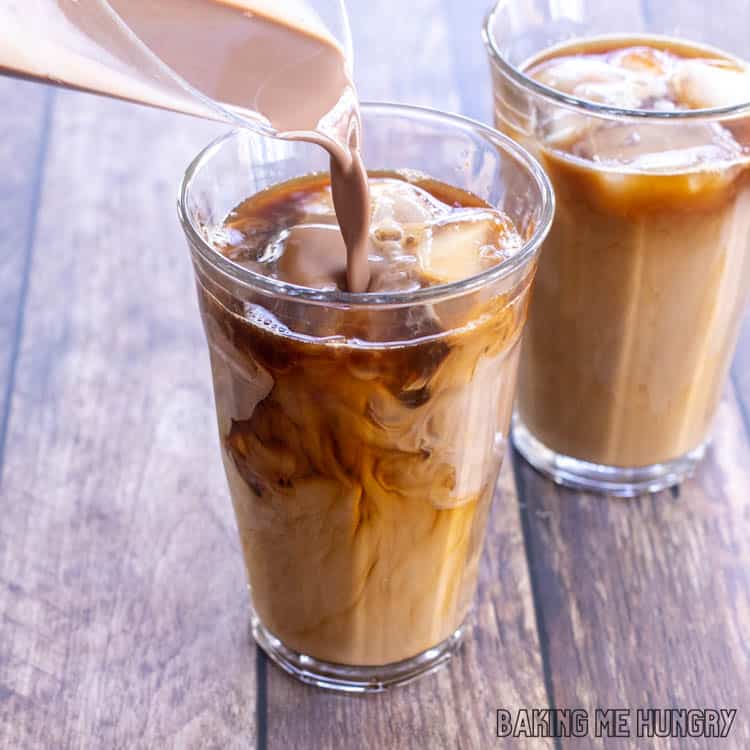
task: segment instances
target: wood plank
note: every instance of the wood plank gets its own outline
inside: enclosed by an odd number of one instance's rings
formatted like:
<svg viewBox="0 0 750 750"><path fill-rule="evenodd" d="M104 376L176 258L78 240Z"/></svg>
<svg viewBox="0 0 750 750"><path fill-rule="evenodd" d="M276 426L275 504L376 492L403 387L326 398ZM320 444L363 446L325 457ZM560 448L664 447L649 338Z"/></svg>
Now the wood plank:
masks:
<svg viewBox="0 0 750 750"><path fill-rule="evenodd" d="M14 382L15 362L23 319L22 311L28 286L29 270L42 168L46 151L48 125L51 108L51 90L39 85L0 78L0 108L3 114L0 124L0 163L2 170L0 181L0 203L3 209L0 213L0 467L2 459L9 414L10 396Z"/></svg>
<svg viewBox="0 0 750 750"><path fill-rule="evenodd" d="M481 38L481 31L485 17L491 4L483 0L468 0L458 3L453 0L442 0L442 7L450 33L449 38L450 50L453 61L453 80L459 97L461 114L488 123L492 122L492 106L493 100L487 52Z"/></svg>
<svg viewBox="0 0 750 750"><path fill-rule="evenodd" d="M303 686L268 664L268 748L284 749L295 747L336 748L348 747L397 749L410 747L453 748L503 747L503 741L495 738L497 707L547 706L531 591L511 467L505 466L488 533L473 621L460 656L444 669L413 684L380 695L363 698L342 697ZM391 0L373 4L360 1L348 3L354 28L356 60L355 74L362 99L398 100L456 111L465 105L457 86L458 60L454 57L449 24L441 0L418 0L409 4L408 16L403 11L403 3ZM512 740L507 747L526 748L523 740ZM533 748L553 747L551 742L537 741Z"/></svg>
<svg viewBox="0 0 750 750"><path fill-rule="evenodd" d="M734 728L724 748L746 748L750 740L750 686L747 681L750 665L746 634L750 604L750 446L732 387L720 407L715 443L697 476L677 490L626 502L555 488L519 458L517 477L529 518L529 550L532 574L537 587L556 707L629 707L739 708ZM602 747L600 739L562 741L574 748ZM648 747L683 748L685 740L660 740ZM717 740L691 739L690 748L713 748ZM621 740L611 740L605 747L622 747Z"/></svg>
<svg viewBox="0 0 750 750"><path fill-rule="evenodd" d="M436 108L454 112L459 110L460 104L451 56L450 35L439 0L413 0L409 4L409 16L405 17L403 4L395 0L384 0L375 4L364 0L349 0L347 4L352 30L355 59L355 81L362 101L389 101ZM401 63L408 58L408 66Z"/></svg>
<svg viewBox="0 0 750 750"><path fill-rule="evenodd" d="M747 60L750 56L750 47L748 43L747 30L750 26L750 6L745 3L737 3L732 0L714 0L710 3L675 4L665 3L658 0L642 0L642 4L653 33L677 36L716 47Z"/></svg>
<svg viewBox="0 0 750 750"><path fill-rule="evenodd" d="M57 95L48 162L46 166L2 480L3 513L0 522L0 748L246 748L255 734L255 650L249 644L247 591L232 514L219 461L206 349L199 321L187 251L175 217L174 198L180 171L217 128L175 116L64 91Z"/></svg>
<svg viewBox="0 0 750 750"><path fill-rule="evenodd" d="M748 434L750 434L750 304L749 311L745 318L739 337L737 349L733 364L732 375L737 391L738 404Z"/></svg>

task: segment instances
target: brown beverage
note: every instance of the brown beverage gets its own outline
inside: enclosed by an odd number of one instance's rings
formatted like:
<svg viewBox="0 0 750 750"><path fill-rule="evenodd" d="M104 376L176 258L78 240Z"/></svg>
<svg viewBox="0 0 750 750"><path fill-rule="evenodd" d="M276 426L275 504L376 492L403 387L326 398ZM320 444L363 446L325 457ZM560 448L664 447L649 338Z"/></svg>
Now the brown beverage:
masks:
<svg viewBox="0 0 750 750"><path fill-rule="evenodd" d="M642 467L670 462L700 448L707 437L730 362L750 280L750 122L746 119L696 119L678 123L615 115L595 117L579 107L568 108L539 97L534 101L535 121L531 126L520 92L495 69L497 124L539 155L557 192L557 215L542 255L521 362L518 411L525 428L544 446L561 455L612 467ZM602 38L556 47L528 61L522 69L532 78L565 95L618 109L667 112L726 106L750 100L750 73L745 63L712 50L661 38Z"/></svg>
<svg viewBox="0 0 750 750"><path fill-rule="evenodd" d="M352 311L329 305L305 310L304 319L294 316L294 301L239 299L207 273L198 273L199 296L210 347L223 456L237 516L256 614L265 626L288 647L320 660L347 665L383 665L407 659L448 639L462 624L473 596L486 519L504 449L503 440L510 414L520 332L524 321L530 273L511 295L473 294L439 304ZM371 176L372 222L369 249L375 291L413 291L475 275L513 256L524 244L510 219L474 196L428 178L383 173ZM345 289L346 254L333 211L329 177L318 175L287 182L255 195L234 210L209 239L229 259L267 277L325 290Z"/></svg>

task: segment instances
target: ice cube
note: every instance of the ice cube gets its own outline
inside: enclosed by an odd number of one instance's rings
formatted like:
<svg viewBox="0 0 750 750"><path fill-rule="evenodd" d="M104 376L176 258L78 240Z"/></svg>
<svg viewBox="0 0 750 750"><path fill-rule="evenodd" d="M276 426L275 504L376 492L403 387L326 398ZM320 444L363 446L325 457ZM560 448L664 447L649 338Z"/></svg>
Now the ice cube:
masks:
<svg viewBox="0 0 750 750"><path fill-rule="evenodd" d="M656 78L667 76L671 68L672 63L670 57L662 51L648 47L628 47L611 55L610 60L614 65L634 72L648 75Z"/></svg>
<svg viewBox="0 0 750 750"><path fill-rule="evenodd" d="M574 94L577 87L583 84L603 84L614 85L625 80L627 73L602 59L597 58L572 56L554 59L544 64L532 72L533 77L542 83L563 93Z"/></svg>
<svg viewBox="0 0 750 750"><path fill-rule="evenodd" d="M578 98L605 104L625 109L639 109L644 107L650 100L663 98L668 92L668 86L666 80L633 74L621 81L608 83L583 83L575 88L574 93Z"/></svg>
<svg viewBox="0 0 750 750"><path fill-rule="evenodd" d="M432 222L450 213L451 208L436 199L422 188L405 181L394 179L381 179L371 182L372 219L370 230L370 265L372 273L370 291L408 291L420 288L418 248L429 240Z"/></svg>
<svg viewBox="0 0 750 750"><path fill-rule="evenodd" d="M750 102L750 70L738 68L710 61L698 60L684 60L677 64L670 83L672 95L682 106L694 109L726 107Z"/></svg>
<svg viewBox="0 0 750 750"><path fill-rule="evenodd" d="M388 254L370 254L371 281L368 291L375 293L381 292L398 291L402 292L418 290L421 286L419 279L419 263L415 256L402 253L397 250Z"/></svg>
<svg viewBox="0 0 750 750"><path fill-rule="evenodd" d="M555 106L548 108L540 109L538 120L538 133L541 140L550 148L565 150L585 137L589 131L598 126L598 121L593 117Z"/></svg>
<svg viewBox="0 0 750 750"><path fill-rule="evenodd" d="M640 108L653 99L663 98L668 92L666 58L656 51L643 48L631 48L607 60L600 57L581 56L560 58L546 63L533 73L535 78L553 88L581 99L623 108Z"/></svg>
<svg viewBox="0 0 750 750"><path fill-rule="evenodd" d="M431 284L443 284L471 277L499 263L520 246L520 239L509 221L497 212L486 210L469 209L456 212L432 224L424 240L417 249L423 273Z"/></svg>
<svg viewBox="0 0 750 750"><path fill-rule="evenodd" d="M308 223L329 224L337 224L338 222L335 212L331 190L330 188L306 197L300 207L302 216L301 220Z"/></svg>
<svg viewBox="0 0 750 750"><path fill-rule="evenodd" d="M278 276L291 283L307 287L326 290L345 288L347 261L346 248L338 226L327 224L300 224L291 228L286 235L283 252L278 259Z"/></svg>
<svg viewBox="0 0 750 750"><path fill-rule="evenodd" d="M421 188L408 182L401 180L389 178L371 180L370 188L372 233L376 233L381 225L390 229L397 225L402 225L412 223L425 223L445 213L447 208L429 193Z"/></svg>
<svg viewBox="0 0 750 750"><path fill-rule="evenodd" d="M727 130L714 123L684 123L677 126L671 123L648 124L612 123L592 131L571 150L576 156L601 163L628 165L648 171L678 171L701 165L724 163L740 156L741 148Z"/></svg>

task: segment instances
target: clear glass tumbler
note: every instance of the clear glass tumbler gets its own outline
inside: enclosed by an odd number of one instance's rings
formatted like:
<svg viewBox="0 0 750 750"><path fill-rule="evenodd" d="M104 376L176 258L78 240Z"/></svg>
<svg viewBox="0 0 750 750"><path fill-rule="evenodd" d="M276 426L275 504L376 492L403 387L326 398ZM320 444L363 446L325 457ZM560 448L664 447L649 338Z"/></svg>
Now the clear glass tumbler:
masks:
<svg viewBox="0 0 750 750"><path fill-rule="evenodd" d="M279 666L303 681L338 690L374 691L415 678L445 661L457 646L474 591L488 513L506 445L521 337L538 250L552 220L552 189L538 164L510 139L478 123L422 109L385 105L363 106L363 156L370 170L410 169L471 192L510 214L526 241L521 251L487 271L462 281L408 293L356 294L310 290L265 277L232 263L213 248L210 239L229 211L253 193L287 180L326 169L326 154L314 147L239 131L222 138L202 152L187 170L179 201L180 217L192 251L199 301L210 351L221 446L249 578L255 640Z"/></svg>
<svg viewBox="0 0 750 750"><path fill-rule="evenodd" d="M583 100L550 88L524 74L525 63L556 44L606 35L643 38L657 34L716 48L736 57L747 56L750 4L683 0L666 3L622 0L614 6L594 0L561 3L551 0L501 0L485 21L484 34L493 80L496 126L537 155L556 192L557 214L543 249L521 357L518 402L512 437L517 447L530 463L559 483L628 497L674 485L690 474L702 458L731 361L750 285L750 100L699 110L635 111ZM745 151L689 163L675 151L683 144L707 143L718 134L731 136ZM603 137L625 149L659 143L639 165L616 164L599 154ZM584 134L588 150L571 154L557 145L568 128Z"/></svg>

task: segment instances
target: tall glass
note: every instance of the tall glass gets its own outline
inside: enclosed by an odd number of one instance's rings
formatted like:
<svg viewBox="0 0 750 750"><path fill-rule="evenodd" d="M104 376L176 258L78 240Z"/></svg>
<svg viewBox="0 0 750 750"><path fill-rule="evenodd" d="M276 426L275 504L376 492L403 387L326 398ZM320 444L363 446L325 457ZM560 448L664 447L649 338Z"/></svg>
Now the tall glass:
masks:
<svg viewBox="0 0 750 750"><path fill-rule="evenodd" d="M485 21L484 35L493 79L496 126L537 155L551 179L557 198L557 215L544 246L521 359L514 443L530 463L560 483L626 496L662 489L687 477L702 458L734 350L750 284L750 100L713 109L670 111L629 110L585 101L549 88L524 74L524 63L555 44L601 35L632 36L664 35L718 48L731 55L748 56L746 31L750 26L750 5L724 1L678 0L669 3L623 0L614 6L591 0L563 3L552 0L501 0ZM662 142L650 156L651 167L622 166L598 157L595 137L588 135L592 154L574 156L555 145L565 128L578 128L580 133L613 133L625 145ZM729 133L746 151L742 155L689 165L674 164L673 144L700 140L710 132Z"/></svg>
<svg viewBox="0 0 750 750"><path fill-rule="evenodd" d="M537 163L509 139L478 123L422 109L385 105L363 106L363 155L369 168L413 170L471 192L510 214L526 241L521 251L500 264L472 278L410 293L357 294L315 291L265 277L233 264L211 246L211 238L229 211L250 195L284 181L327 169L323 150L245 132L229 134L204 150L187 169L178 208L192 253L200 305L210 351L222 453L238 524L250 586L255 640L281 667L306 682L345 691L375 691L416 677L445 661L456 647L474 592L488 512L505 450L521 337L539 246L550 225L553 208L551 188Z"/></svg>

